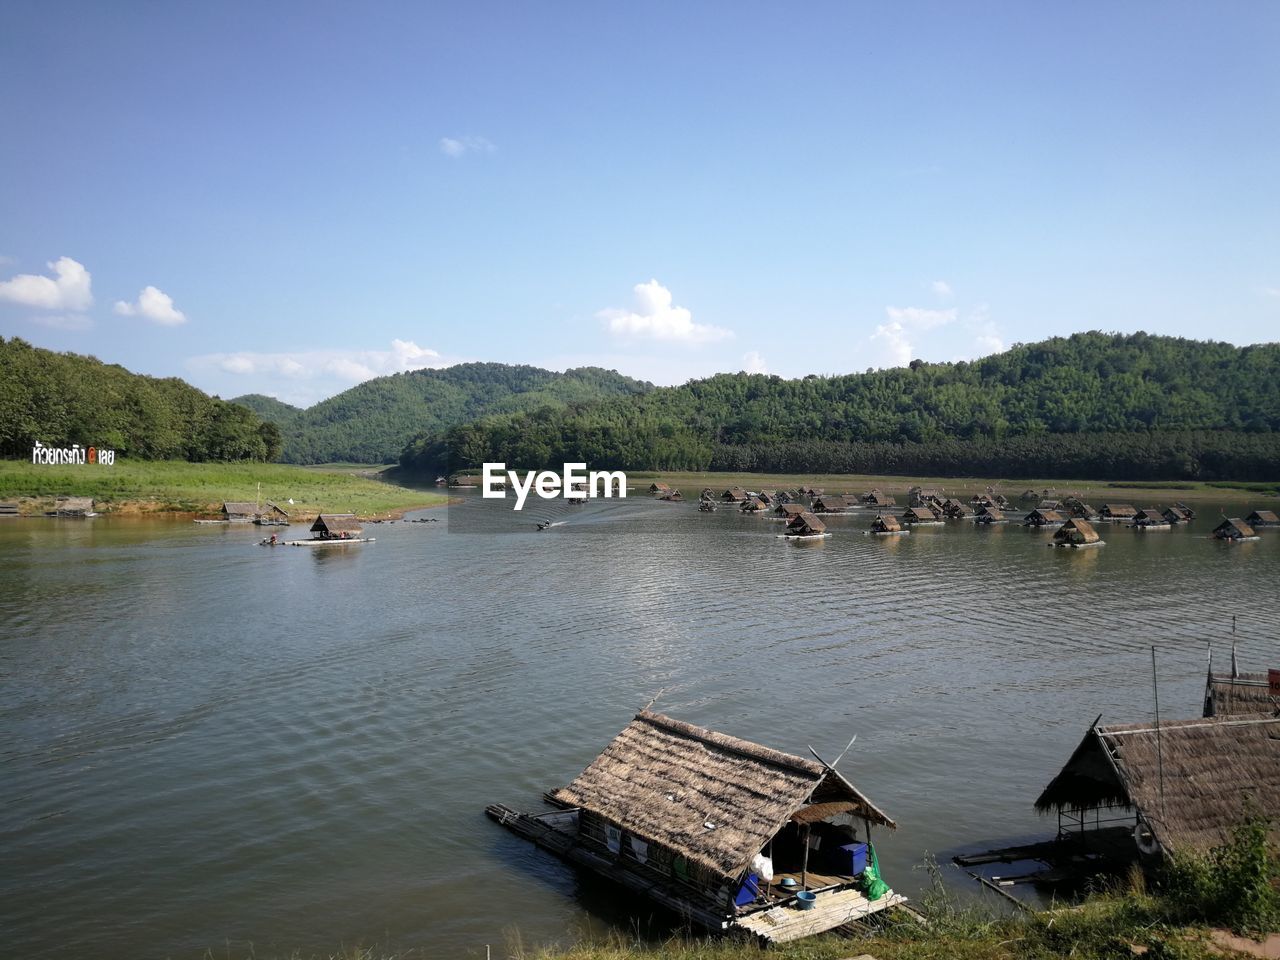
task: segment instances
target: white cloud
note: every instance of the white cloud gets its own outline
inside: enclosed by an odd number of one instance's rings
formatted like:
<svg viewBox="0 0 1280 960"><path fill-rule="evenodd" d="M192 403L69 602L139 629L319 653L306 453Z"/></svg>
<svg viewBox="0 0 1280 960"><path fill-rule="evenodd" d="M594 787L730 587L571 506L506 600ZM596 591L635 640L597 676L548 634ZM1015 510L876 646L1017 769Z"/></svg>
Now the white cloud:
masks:
<svg viewBox="0 0 1280 960"><path fill-rule="evenodd" d="M123 301L117 301L114 306L114 312L119 315L128 316L140 316L162 326L175 326L185 323L187 319L185 315L174 307L172 298L155 287L149 285L140 292L136 305Z"/></svg>
<svg viewBox="0 0 1280 960"><path fill-rule="evenodd" d="M930 286L935 295L940 299L950 299L953 295L953 291L950 285L944 280L935 280L931 282Z"/></svg>
<svg viewBox="0 0 1280 960"><path fill-rule="evenodd" d="M27 306L50 310L85 311L92 305L91 276L84 266L73 259L64 256L46 265L57 277L28 274L22 274L0 283L0 300L7 300Z"/></svg>
<svg viewBox="0 0 1280 960"><path fill-rule="evenodd" d="M637 284L633 289L635 309L631 311L612 308L599 311L595 316L605 322L610 332L617 337L629 339L646 339L694 344L715 342L731 338L735 335L731 330L711 325L693 323L691 312L686 308L672 305L672 293L654 278L646 283Z"/></svg>
<svg viewBox="0 0 1280 960"><path fill-rule="evenodd" d="M915 342L917 333L928 331L953 322L957 315L956 309L938 310L914 307L900 307L886 306L886 313L890 322L877 326L869 340L879 353L880 367L906 366L915 356Z"/></svg>
<svg viewBox="0 0 1280 960"><path fill-rule="evenodd" d="M439 147L442 153L453 158L460 158L469 153L493 153L496 149L495 145L486 138L479 136L462 136L457 138L449 137L442 137L439 143Z"/></svg>
<svg viewBox="0 0 1280 960"><path fill-rule="evenodd" d="M349 386L378 376L418 369L448 366L437 351L421 347L411 341L393 339L390 350L320 350L273 353L245 352L210 354L192 358L188 363L197 370L214 370L239 376L262 375L282 377L292 380L332 380Z"/></svg>
<svg viewBox="0 0 1280 960"><path fill-rule="evenodd" d="M1262 292L1266 295L1272 297L1280 298L1280 288L1274 287L1263 287Z"/></svg>
<svg viewBox="0 0 1280 960"><path fill-rule="evenodd" d="M755 374L768 374L766 363L758 351L748 351L742 358L745 372Z"/></svg>

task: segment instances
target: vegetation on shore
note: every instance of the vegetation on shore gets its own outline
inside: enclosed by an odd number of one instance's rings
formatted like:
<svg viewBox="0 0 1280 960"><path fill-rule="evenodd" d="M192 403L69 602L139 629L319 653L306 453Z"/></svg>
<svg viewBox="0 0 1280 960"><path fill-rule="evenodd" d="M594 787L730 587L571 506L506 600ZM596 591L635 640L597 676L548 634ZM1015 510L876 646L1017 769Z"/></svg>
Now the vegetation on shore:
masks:
<svg viewBox="0 0 1280 960"><path fill-rule="evenodd" d="M761 374L725 375L579 406L491 416L418 437L400 456L404 467L424 471L460 469L495 460L525 469L574 460L612 469L955 474L1088 477L1137 480L1194 479L1274 480L1280 473L1280 343L1243 347L1142 334L1114 335L1092 332L1025 345L970 363L912 363L909 367L840 376L788 380Z"/></svg>
<svg viewBox="0 0 1280 960"><path fill-rule="evenodd" d="M0 461L0 500L19 501L25 513L38 513L51 507L56 496L93 496L99 511L121 513L179 512L188 513L215 513L224 500L253 502L260 498L280 503L292 516L303 518L322 512L351 512L363 518L398 516L406 510L443 504L448 498L438 492L397 485L379 478L378 468L355 469L349 466L314 468L280 464L190 463L179 461L117 461L114 466L42 466L23 461Z"/></svg>
<svg viewBox="0 0 1280 960"><path fill-rule="evenodd" d="M114 450L118 456L144 460L231 461L266 461L274 459L280 451L280 430L246 408L206 394L178 378L159 379L132 373L120 366L105 364L93 357L36 348L20 338L0 339L0 457L29 457L36 442L52 447L89 446Z"/></svg>
<svg viewBox="0 0 1280 960"><path fill-rule="evenodd" d="M1077 495L1096 506L1109 500L1148 505L1184 500L1202 502L1207 504L1250 503L1262 498L1280 498L1280 479L1273 483L1250 483L1178 481L1112 481L1093 479L952 477L931 475L843 473L801 473L628 471L629 496L642 495L652 481L659 480L681 490L687 498L695 498L703 488L710 487L718 494L731 486L740 486L748 490L781 489L815 486L829 492L860 494L876 488L890 494L897 494L917 485L942 491L949 495L968 497L992 488L1014 500L1025 490L1049 490L1058 496Z"/></svg>

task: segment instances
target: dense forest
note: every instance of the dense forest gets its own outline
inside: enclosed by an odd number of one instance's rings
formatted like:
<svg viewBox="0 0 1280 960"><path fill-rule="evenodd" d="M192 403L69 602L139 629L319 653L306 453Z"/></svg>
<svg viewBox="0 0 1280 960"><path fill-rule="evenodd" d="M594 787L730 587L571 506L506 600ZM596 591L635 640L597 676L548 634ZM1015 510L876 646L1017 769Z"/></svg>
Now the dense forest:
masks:
<svg viewBox="0 0 1280 960"><path fill-rule="evenodd" d="M280 452L280 436L276 425L265 422L247 408L209 396L178 378L159 379L132 373L117 365L107 365L92 357L39 349L18 338L0 339L0 457L29 457L36 441L52 446L89 445L115 450L119 456L141 459L176 459L198 461L273 460Z"/></svg>
<svg viewBox="0 0 1280 960"><path fill-rule="evenodd" d="M609 397L631 397L649 392L653 386L601 368L578 368L558 373L530 366L493 363L465 363L442 369L420 370L372 379L302 411L258 394L236 399L278 424L285 439L281 459L287 462L307 464L342 461L369 463L394 463L407 442L420 433L437 431L491 414L508 414L545 408L565 409Z"/></svg>
<svg viewBox="0 0 1280 960"><path fill-rule="evenodd" d="M914 361L908 368L794 380L758 374L722 375L633 397L487 417L417 437L401 454L402 466L428 472L468 468L490 460L530 469L570 461L623 469L881 472L1156 479L1273 479L1280 474L1280 345L1237 346L1142 334L1116 335L1091 332L1025 345L970 363L933 364Z"/></svg>
<svg viewBox="0 0 1280 960"><path fill-rule="evenodd" d="M273 423L282 430L303 410L272 397L255 393L233 398L229 401L246 407L255 413L262 419Z"/></svg>

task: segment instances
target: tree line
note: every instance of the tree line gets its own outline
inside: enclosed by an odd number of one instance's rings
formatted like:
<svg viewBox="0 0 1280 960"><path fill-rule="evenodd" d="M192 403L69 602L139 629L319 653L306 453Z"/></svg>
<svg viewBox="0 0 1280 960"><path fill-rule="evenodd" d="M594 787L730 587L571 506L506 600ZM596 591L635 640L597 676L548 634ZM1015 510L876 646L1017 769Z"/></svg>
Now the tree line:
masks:
<svg viewBox="0 0 1280 960"><path fill-rule="evenodd" d="M1026 345L971 363L912 363L910 367L833 377L810 376L797 380L754 374L721 375L630 397L495 416L420 435L403 450L400 463L410 470L442 472L496 460L527 469L576 460L614 469L981 474L1008 476L1071 476L1126 479L1273 479L1280 474L1280 345L1237 346L1141 334L1123 335L1092 332Z"/></svg>
<svg viewBox="0 0 1280 960"><path fill-rule="evenodd" d="M244 407L208 395L177 378L160 379L132 373L117 365L107 365L93 357L38 349L20 338L0 339L0 457L28 457L36 441L52 446L89 445L115 450L119 456L147 460L172 459L207 461L273 460L280 453L281 439L278 428Z"/></svg>

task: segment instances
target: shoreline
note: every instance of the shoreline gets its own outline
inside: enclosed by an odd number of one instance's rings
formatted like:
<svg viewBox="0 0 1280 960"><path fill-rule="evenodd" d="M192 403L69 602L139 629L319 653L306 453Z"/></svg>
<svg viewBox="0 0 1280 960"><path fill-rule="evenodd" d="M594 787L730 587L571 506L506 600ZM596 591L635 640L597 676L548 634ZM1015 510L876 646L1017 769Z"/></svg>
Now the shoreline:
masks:
<svg viewBox="0 0 1280 960"><path fill-rule="evenodd" d="M62 496L93 498L95 512L110 517L181 519L216 518L223 502L278 503L297 523L321 513L349 513L364 521L402 519L406 513L448 505L453 499L445 493L392 481L379 466L306 467L271 463L191 463L183 461L119 461L113 466L45 466L10 460L0 462L0 502L17 504L20 517L41 517Z"/></svg>

